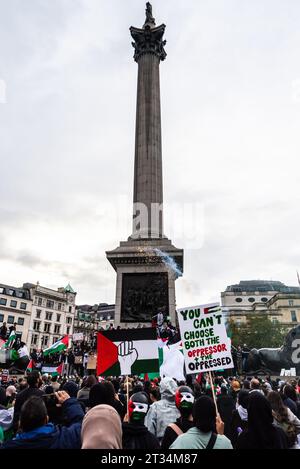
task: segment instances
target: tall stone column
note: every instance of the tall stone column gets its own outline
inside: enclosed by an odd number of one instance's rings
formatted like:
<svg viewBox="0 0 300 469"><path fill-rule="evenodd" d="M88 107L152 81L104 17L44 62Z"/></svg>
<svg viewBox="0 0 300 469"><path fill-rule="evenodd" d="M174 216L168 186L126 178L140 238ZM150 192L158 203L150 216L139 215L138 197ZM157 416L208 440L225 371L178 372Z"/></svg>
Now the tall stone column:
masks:
<svg viewBox="0 0 300 469"><path fill-rule="evenodd" d="M135 50L134 58L138 65L137 105L136 110L135 164L134 174L133 217L133 230L131 239L155 239L163 237L163 194L162 161L161 115L160 92L160 80L159 69L160 61L166 58L164 47L166 41L163 40L165 25L156 27L154 18L150 15L142 29L131 27L130 31L134 42L132 43Z"/></svg>
<svg viewBox="0 0 300 469"><path fill-rule="evenodd" d="M166 58L164 35L165 24L156 27L151 5L147 2L146 9L146 21L143 28L130 27L131 35L134 41L132 44L135 50L134 58L138 65L138 76L136 116L134 183L133 198L133 231L127 241L121 241L120 246L113 250L106 252L107 258L117 273L115 316L115 325L125 327L141 324L150 325L153 317L160 311L175 324L176 316L175 281L183 273L183 250L175 247L172 243L163 233L163 205L162 152L160 86L160 62ZM172 259L179 269L174 270L167 261Z"/></svg>

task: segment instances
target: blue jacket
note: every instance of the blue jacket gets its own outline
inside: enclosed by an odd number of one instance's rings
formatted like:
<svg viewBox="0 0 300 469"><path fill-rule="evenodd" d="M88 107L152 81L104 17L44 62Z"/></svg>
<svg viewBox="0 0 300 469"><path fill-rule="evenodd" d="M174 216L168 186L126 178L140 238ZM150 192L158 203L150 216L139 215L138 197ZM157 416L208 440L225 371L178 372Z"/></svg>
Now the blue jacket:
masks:
<svg viewBox="0 0 300 469"><path fill-rule="evenodd" d="M62 408L64 419L66 426L55 426L50 423L29 432L18 433L15 438L4 443L1 448L4 449L81 449L81 426L84 415L83 409L76 398L70 398L62 404Z"/></svg>

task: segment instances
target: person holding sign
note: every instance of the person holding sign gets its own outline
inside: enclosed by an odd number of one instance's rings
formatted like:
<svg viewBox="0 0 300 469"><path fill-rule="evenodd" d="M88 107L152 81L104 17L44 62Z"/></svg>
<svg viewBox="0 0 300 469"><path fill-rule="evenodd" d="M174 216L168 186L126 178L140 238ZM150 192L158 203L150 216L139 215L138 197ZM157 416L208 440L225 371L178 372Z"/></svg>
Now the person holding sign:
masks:
<svg viewBox="0 0 300 469"><path fill-rule="evenodd" d="M224 430L224 424L218 416L217 418L216 409L213 400L208 396L201 396L195 403L193 412L194 424L195 426L182 435L180 435L170 447L170 449L233 449L232 445L229 439L223 434Z"/></svg>

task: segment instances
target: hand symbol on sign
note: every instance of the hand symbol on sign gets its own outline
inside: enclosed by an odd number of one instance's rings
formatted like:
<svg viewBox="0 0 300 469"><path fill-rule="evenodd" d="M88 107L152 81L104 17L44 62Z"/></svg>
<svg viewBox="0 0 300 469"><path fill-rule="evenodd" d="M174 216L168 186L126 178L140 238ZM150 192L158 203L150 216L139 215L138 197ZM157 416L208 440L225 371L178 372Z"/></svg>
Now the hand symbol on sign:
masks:
<svg viewBox="0 0 300 469"><path fill-rule="evenodd" d="M118 347L118 359L120 364L121 374L122 375L130 375L131 373L131 368L134 362L137 360L138 356L137 350L133 347L133 342L131 341L126 341L121 343L120 343Z"/></svg>

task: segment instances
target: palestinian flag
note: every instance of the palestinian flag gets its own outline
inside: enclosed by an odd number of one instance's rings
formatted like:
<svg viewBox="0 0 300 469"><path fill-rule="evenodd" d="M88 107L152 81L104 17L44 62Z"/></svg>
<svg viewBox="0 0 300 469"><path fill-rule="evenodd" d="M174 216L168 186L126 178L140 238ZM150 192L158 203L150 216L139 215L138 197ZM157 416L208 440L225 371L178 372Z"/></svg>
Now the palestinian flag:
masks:
<svg viewBox="0 0 300 469"><path fill-rule="evenodd" d="M159 371L158 349L157 344L156 329L151 328L113 330L98 333L97 340L97 375L114 376L139 375L142 373L153 373Z"/></svg>
<svg viewBox="0 0 300 469"><path fill-rule="evenodd" d="M13 345L15 341L17 336L16 335L16 331L14 330L12 330L10 334L8 339L7 340L4 345L5 348L12 348Z"/></svg>
<svg viewBox="0 0 300 469"><path fill-rule="evenodd" d="M33 371L34 367L34 363L32 359L31 359L29 363L28 364L26 371L27 373L31 373Z"/></svg>
<svg viewBox="0 0 300 469"><path fill-rule="evenodd" d="M218 302L217 304L213 304L209 305L208 306L203 308L204 315L205 314L218 313L222 313L222 310Z"/></svg>
<svg viewBox="0 0 300 469"><path fill-rule="evenodd" d="M63 363L60 364L60 365L56 367L57 366L43 366L41 372L45 374L49 374L53 376L55 376L62 375L63 369Z"/></svg>
<svg viewBox="0 0 300 469"><path fill-rule="evenodd" d="M48 348L43 351L43 355L46 356L51 354L58 353L68 348L69 342L69 336L67 335L61 339Z"/></svg>

